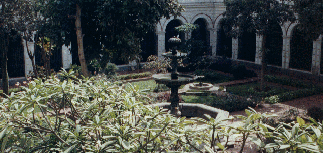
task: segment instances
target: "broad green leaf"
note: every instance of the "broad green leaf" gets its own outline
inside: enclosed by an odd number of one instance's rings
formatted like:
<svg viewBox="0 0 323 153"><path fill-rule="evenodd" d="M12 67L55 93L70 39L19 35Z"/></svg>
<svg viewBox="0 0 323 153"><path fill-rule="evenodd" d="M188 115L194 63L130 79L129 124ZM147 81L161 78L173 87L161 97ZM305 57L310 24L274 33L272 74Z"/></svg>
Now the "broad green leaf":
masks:
<svg viewBox="0 0 323 153"><path fill-rule="evenodd" d="M75 144L71 146L62 153L68 153L74 149L76 145L77 144Z"/></svg>
<svg viewBox="0 0 323 153"><path fill-rule="evenodd" d="M286 145L280 145L279 149L285 149L290 148L290 145L288 144L284 144Z"/></svg>
<svg viewBox="0 0 323 153"><path fill-rule="evenodd" d="M222 150L225 148L221 143L217 143L217 146Z"/></svg>
<svg viewBox="0 0 323 153"><path fill-rule="evenodd" d="M214 153L214 152L210 147L206 146L205 145L205 150L210 153Z"/></svg>
<svg viewBox="0 0 323 153"><path fill-rule="evenodd" d="M301 127L302 126L305 125L305 121L301 118L297 116L297 121Z"/></svg>
<svg viewBox="0 0 323 153"><path fill-rule="evenodd" d="M7 129L7 127L5 127L0 134L0 141L6 133Z"/></svg>

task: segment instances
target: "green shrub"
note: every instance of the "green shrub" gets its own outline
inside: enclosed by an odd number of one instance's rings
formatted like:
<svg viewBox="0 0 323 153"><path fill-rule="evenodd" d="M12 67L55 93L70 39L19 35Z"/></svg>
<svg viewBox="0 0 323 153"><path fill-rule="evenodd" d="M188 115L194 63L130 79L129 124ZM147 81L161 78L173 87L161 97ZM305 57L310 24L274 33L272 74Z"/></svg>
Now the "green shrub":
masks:
<svg viewBox="0 0 323 153"><path fill-rule="evenodd" d="M280 94L277 95L281 103L282 102L293 100L299 98L311 96L317 94L321 92L323 92L316 88L313 88L309 89L302 89L294 91L284 93Z"/></svg>
<svg viewBox="0 0 323 153"><path fill-rule="evenodd" d="M106 67L105 68L105 74L109 77L114 77L116 74L116 72L118 68L114 63L107 63Z"/></svg>
<svg viewBox="0 0 323 153"><path fill-rule="evenodd" d="M265 75L265 80L268 82L276 83L278 84L290 86L298 88L311 88L315 86L312 84L306 83L302 81L288 78L284 77L279 77L267 75Z"/></svg>
<svg viewBox="0 0 323 153"><path fill-rule="evenodd" d="M231 73L232 65L232 63L230 59L225 57L219 57L217 58L213 61L212 62L210 66L209 67L210 69L215 70L221 71L227 73Z"/></svg>
<svg viewBox="0 0 323 153"><path fill-rule="evenodd" d="M271 116L259 113L252 109L246 110L247 116L235 116L241 121L228 124L227 120L232 118L213 118L207 116L208 120L197 118L188 119L182 118L177 118L158 108L153 108L149 105L144 105L151 100L130 85L127 90L125 85L117 85L104 78L91 78L77 79L72 73L64 74L65 81L54 77L45 80L37 79L30 82L27 87L23 87L23 91L11 94L8 98L0 98L1 117L0 122L0 140L2 152L103 152L215 152L220 151L225 153L230 139L235 140L236 136L242 140L241 153L247 139L258 145L259 150L265 152L320 152L323 148L322 124L313 120L311 124L298 117L296 121L289 123L282 123L275 127L264 124L262 120ZM231 108L243 105L242 101L247 102L242 98L229 96L223 101L230 101L221 106L230 105Z"/></svg>

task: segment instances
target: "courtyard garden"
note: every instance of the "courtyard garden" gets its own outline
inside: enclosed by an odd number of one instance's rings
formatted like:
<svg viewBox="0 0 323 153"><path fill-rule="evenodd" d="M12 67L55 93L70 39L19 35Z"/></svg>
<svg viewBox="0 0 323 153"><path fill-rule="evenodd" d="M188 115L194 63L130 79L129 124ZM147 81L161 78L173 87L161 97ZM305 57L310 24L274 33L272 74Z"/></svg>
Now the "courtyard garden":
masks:
<svg viewBox="0 0 323 153"><path fill-rule="evenodd" d="M288 122L280 121L273 124L272 120L276 115L261 114L252 108L261 103L279 103L284 101L316 94L321 92L320 86L273 76L265 76L268 83L265 91L259 92L257 82L219 87L214 94L210 93L206 96L192 95L182 95L181 102L186 103L201 103L232 112L239 110L246 110L246 116L231 116L227 118L213 118L207 115L208 119L196 118L175 117L165 110L149 105L155 103L169 101L169 88L161 84L157 84L151 78L151 72L109 76L102 74L87 78L80 78L74 70L67 71L63 70L56 75L41 79L34 79L25 84L13 89L8 98L1 98L1 120L0 125L1 129L0 138L3 152L124 152L167 152L171 151L202 152L210 152L231 151L240 144L238 151L248 150L250 144L256 145L256 150L269 152L284 151L291 151L318 152L322 151L322 125L319 121L309 117L303 118L297 117ZM228 73L212 70L198 70L192 73L198 75L205 75L205 77L197 82L207 82L214 85L241 80ZM239 118L239 123L231 121ZM219 96L218 92L227 93ZM186 86L182 86L180 90L184 90Z"/></svg>

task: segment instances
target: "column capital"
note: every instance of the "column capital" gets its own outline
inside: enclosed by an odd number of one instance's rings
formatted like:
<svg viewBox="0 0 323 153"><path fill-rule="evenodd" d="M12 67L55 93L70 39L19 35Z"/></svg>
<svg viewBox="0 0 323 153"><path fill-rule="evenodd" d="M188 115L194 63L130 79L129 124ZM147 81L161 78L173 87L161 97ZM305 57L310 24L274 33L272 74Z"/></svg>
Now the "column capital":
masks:
<svg viewBox="0 0 323 153"><path fill-rule="evenodd" d="M159 35L165 35L166 32L164 31L157 31L156 33Z"/></svg>

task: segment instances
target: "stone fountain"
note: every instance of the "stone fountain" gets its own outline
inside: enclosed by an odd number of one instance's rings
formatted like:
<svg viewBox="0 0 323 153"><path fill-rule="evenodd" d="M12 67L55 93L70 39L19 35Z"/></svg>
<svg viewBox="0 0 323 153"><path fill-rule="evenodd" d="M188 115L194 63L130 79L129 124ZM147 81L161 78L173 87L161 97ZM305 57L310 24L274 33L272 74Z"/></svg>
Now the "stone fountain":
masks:
<svg viewBox="0 0 323 153"><path fill-rule="evenodd" d="M183 58L187 55L186 53L182 53L177 51L177 45L181 44L181 39L177 37L173 37L168 40L168 41L171 46L171 51L169 52L163 53L162 56L167 57L171 59L171 63L172 71L171 73L161 74L157 74L152 76L156 82L157 83L161 84L165 84L167 87L171 88L171 94L170 99L171 103L170 107L171 113L177 116L180 116L181 114L179 107L179 99L178 90L181 85L187 84L192 82L198 78L197 76L180 74L177 72L177 68L178 64L177 59L179 59Z"/></svg>
<svg viewBox="0 0 323 153"><path fill-rule="evenodd" d="M218 114L221 114L222 117L226 117L230 114L228 112L215 108L201 104L189 104L183 103L179 104L179 97L178 90L180 86L185 84L192 83L200 77L193 75L186 75L177 73L177 68L178 64L177 60L186 57L187 55L186 53L182 53L177 50L177 45L181 44L181 39L177 37L169 38L169 42L171 46L171 51L162 54L162 56L167 57L171 59L171 65L172 69L171 73L161 74L156 74L152 76L156 82L160 84L164 84L171 89L170 103L163 103L155 104L154 106L162 107L170 110L170 113L176 116L199 117L205 118L204 114L208 114L213 117L219 117Z"/></svg>

